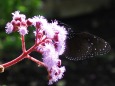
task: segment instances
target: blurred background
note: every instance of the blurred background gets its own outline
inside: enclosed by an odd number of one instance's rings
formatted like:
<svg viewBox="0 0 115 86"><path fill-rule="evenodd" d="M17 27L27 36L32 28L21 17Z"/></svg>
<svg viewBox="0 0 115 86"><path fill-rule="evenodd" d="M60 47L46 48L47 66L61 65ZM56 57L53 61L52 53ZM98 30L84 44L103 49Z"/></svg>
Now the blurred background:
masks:
<svg viewBox="0 0 115 86"><path fill-rule="evenodd" d="M64 75L63 79L60 80L52 85L50 86L115 86L115 34L114 30L115 26L115 0L1 0L0 3L0 64L7 62L15 58L19 55L21 54L21 43L20 38L18 33L14 33L7 35L5 32L5 26L7 22L11 21L12 17L11 13L17 10L21 10L19 11L27 16L27 18L32 17L36 15L41 15L45 16L48 20L53 20L55 19L60 21L72 28L76 33L79 32L86 31L96 35L102 38L108 42L109 42L112 48L110 52L106 55L88 59L81 61L71 61L62 56L62 65L66 65L66 71ZM47 77L47 73L46 69L42 67L38 67L36 64L29 60L25 59L19 63L7 69L6 69L4 73L0 73L0 86L47 86L48 81ZM31 47L33 45L34 41L33 29L30 29L29 35L26 36L26 44L27 48ZM30 54L35 57L37 59L41 59L41 55L38 53L34 52Z"/></svg>

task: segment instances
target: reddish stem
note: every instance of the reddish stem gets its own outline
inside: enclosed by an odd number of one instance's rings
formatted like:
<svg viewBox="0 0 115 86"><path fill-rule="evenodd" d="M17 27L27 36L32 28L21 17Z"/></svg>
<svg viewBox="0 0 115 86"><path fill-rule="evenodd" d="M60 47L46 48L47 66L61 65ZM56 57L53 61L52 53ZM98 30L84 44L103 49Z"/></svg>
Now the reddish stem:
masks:
<svg viewBox="0 0 115 86"><path fill-rule="evenodd" d="M38 64L39 66L43 66L46 67L46 65L42 62L36 59L35 58L28 55L27 58Z"/></svg>
<svg viewBox="0 0 115 86"><path fill-rule="evenodd" d="M6 68L11 66L17 63L23 59L25 58L23 57L27 55L25 54L21 54L20 56L13 60L3 64L1 65L5 68Z"/></svg>
<svg viewBox="0 0 115 86"><path fill-rule="evenodd" d="M37 44L37 40L38 32L38 28L36 28L36 33L35 44Z"/></svg>
<svg viewBox="0 0 115 86"><path fill-rule="evenodd" d="M42 40L42 41L36 44L35 44L29 49L21 54L19 57L15 58L15 59L1 65L5 68L7 68L13 65L14 65L22 60L27 57L28 57L29 54L33 51L34 51L37 46L40 46L38 45L45 41L45 39ZM32 58L31 59L29 58L31 60L37 63L38 64L43 64L41 62L36 60Z"/></svg>
<svg viewBox="0 0 115 86"><path fill-rule="evenodd" d="M25 38L24 35L21 35L22 47L22 51L25 52L26 52L25 42Z"/></svg>
<svg viewBox="0 0 115 86"><path fill-rule="evenodd" d="M18 57L13 60L10 61L1 65L5 68L6 68L11 66L21 61L22 60L29 54L33 51L36 46L37 45L33 45L30 49L23 53Z"/></svg>

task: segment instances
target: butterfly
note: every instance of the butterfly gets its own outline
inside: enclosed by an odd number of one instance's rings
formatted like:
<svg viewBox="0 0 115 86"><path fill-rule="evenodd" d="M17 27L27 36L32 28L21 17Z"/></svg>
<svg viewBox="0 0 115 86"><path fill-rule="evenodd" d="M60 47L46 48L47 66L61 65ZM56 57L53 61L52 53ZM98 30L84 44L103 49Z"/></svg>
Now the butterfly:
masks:
<svg viewBox="0 0 115 86"><path fill-rule="evenodd" d="M58 21L58 24L61 26L65 27L68 33L66 41L66 48L64 53L63 56L70 60L79 61L77 60L82 60L93 57L101 55L104 55L108 53L111 49L111 48L110 44L103 39L99 37L88 32L75 33L72 29L71 27L64 23L60 21Z"/></svg>
<svg viewBox="0 0 115 86"><path fill-rule="evenodd" d="M101 55L107 54L111 49L111 47L108 42L107 42L103 39L99 37L94 35L87 32L80 32L82 33L72 34L73 35L69 34L66 42L66 49L64 53L64 56L69 59L72 60L77 60L75 61L79 60L82 60L92 57L96 56Z"/></svg>

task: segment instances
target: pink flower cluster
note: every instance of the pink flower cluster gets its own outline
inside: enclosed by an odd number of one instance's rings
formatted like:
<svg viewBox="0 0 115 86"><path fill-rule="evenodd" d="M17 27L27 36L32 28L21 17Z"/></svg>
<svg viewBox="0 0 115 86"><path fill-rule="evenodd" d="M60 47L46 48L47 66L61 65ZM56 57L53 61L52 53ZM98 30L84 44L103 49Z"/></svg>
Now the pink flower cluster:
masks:
<svg viewBox="0 0 115 86"><path fill-rule="evenodd" d="M5 29L6 27L6 33L8 33L8 34L14 31L18 31L20 34L21 35L29 34L28 33L27 27L28 25L27 26L26 16L22 14L18 14L21 12L17 11L14 11L16 12L12 13L13 17L12 21L7 23Z"/></svg>
<svg viewBox="0 0 115 86"><path fill-rule="evenodd" d="M47 68L49 76L49 85L52 84L57 81L63 77L63 73L65 72L65 68L63 65L61 68L61 60L59 59L59 55L62 55L64 53L65 47L65 42L67 33L66 29L62 26L59 26L57 21L55 19L55 21L50 23L42 16L35 16L32 18L30 18L26 19L26 16L24 14L20 14L20 12L18 11L14 11L16 12L12 13L13 17L12 21L7 23L5 29L6 27L6 33L8 33L8 34L12 32L16 32L15 31L19 32L19 34L24 36L24 35L28 34L28 30L27 28L28 26L32 26L32 25L36 28L34 32L35 36L35 43L37 46L36 45L35 50L43 55L43 62Z"/></svg>

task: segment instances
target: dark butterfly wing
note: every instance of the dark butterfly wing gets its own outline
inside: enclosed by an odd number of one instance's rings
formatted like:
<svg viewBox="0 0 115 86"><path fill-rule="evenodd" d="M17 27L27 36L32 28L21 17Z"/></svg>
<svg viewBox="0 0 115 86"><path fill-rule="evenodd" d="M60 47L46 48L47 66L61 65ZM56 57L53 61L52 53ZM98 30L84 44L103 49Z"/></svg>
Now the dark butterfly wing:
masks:
<svg viewBox="0 0 115 86"><path fill-rule="evenodd" d="M109 52L111 48L109 44L104 40L101 38L86 32L81 32L83 33L74 34L74 36L69 35L71 36L71 37L67 39L66 45L66 47L67 45L66 50L64 54L66 57L67 58L71 60L81 60L86 59L90 57L95 57L93 56L101 55L105 54Z"/></svg>

